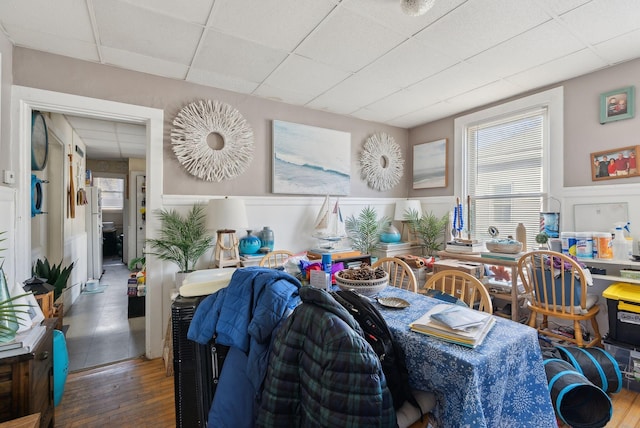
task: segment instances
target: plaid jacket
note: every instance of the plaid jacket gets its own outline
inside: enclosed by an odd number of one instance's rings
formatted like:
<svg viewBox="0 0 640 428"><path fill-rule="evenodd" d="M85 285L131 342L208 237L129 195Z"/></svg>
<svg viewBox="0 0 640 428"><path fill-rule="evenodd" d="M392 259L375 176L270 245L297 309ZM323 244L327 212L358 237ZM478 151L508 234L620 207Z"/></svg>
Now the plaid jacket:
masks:
<svg viewBox="0 0 640 428"><path fill-rule="evenodd" d="M299 292L303 302L284 323L274 340L256 425L260 427L396 427L396 418L391 396L387 386L378 357L363 337L360 327L350 314L325 291L311 287L302 287Z"/></svg>

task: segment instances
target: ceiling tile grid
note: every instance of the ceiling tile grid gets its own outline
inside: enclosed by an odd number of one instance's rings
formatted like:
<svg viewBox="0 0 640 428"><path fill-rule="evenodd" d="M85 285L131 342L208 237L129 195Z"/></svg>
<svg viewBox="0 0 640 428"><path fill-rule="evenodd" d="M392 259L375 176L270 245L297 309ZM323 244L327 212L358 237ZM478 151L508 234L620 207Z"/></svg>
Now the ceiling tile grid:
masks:
<svg viewBox="0 0 640 428"><path fill-rule="evenodd" d="M402 14L398 0L196 0L185 2L163 0L1 0L0 5L0 28L14 45L265 98L406 128L418 126L504 97L508 97L640 57L640 0L436 0L433 8L420 18Z"/></svg>

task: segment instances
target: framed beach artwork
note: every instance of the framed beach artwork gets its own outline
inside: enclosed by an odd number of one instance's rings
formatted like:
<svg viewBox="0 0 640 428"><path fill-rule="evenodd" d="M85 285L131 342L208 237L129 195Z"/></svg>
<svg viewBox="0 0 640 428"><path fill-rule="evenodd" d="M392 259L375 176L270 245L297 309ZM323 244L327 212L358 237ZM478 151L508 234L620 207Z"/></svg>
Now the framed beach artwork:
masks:
<svg viewBox="0 0 640 428"><path fill-rule="evenodd" d="M295 194L332 195L341 196L348 195L350 190L350 155L351 133L282 121L273 120L273 193Z"/></svg>
<svg viewBox="0 0 640 428"><path fill-rule="evenodd" d="M420 144L413 146L413 189L436 188L447 186L447 139L442 139L436 141Z"/></svg>

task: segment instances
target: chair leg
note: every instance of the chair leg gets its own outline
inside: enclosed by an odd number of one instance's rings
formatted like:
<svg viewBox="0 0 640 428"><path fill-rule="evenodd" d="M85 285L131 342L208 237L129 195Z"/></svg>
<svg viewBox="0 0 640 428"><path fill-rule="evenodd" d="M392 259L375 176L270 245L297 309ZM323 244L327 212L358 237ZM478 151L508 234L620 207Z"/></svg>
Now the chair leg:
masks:
<svg viewBox="0 0 640 428"><path fill-rule="evenodd" d="M574 335L576 343L578 347L583 347L584 343L583 342L583 338L582 329L579 321L578 320L574 320Z"/></svg>
<svg viewBox="0 0 640 428"><path fill-rule="evenodd" d="M595 316L594 315L591 319L592 329L593 327L594 335L596 340L593 342L593 346L602 347L601 339L601 335L599 331L599 326L597 320Z"/></svg>
<svg viewBox="0 0 640 428"><path fill-rule="evenodd" d="M541 329L547 329L548 327L548 317L547 315L543 315L542 320L542 322L540 326Z"/></svg>
<svg viewBox="0 0 640 428"><path fill-rule="evenodd" d="M530 314L528 325L533 328L536 328L537 318L537 312L536 312L532 310Z"/></svg>

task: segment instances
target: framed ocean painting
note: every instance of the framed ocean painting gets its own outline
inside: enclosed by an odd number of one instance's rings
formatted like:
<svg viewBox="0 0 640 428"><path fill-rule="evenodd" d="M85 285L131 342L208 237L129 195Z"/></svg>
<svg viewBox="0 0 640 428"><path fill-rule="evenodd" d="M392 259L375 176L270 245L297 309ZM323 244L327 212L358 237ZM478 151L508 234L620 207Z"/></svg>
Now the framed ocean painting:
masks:
<svg viewBox="0 0 640 428"><path fill-rule="evenodd" d="M436 141L420 144L413 146L413 189L436 188L447 186L447 139L442 139Z"/></svg>
<svg viewBox="0 0 640 428"><path fill-rule="evenodd" d="M332 195L341 196L348 195L350 190L350 149L351 137L350 133L329 129L281 121L273 120L273 193L297 194Z"/></svg>

